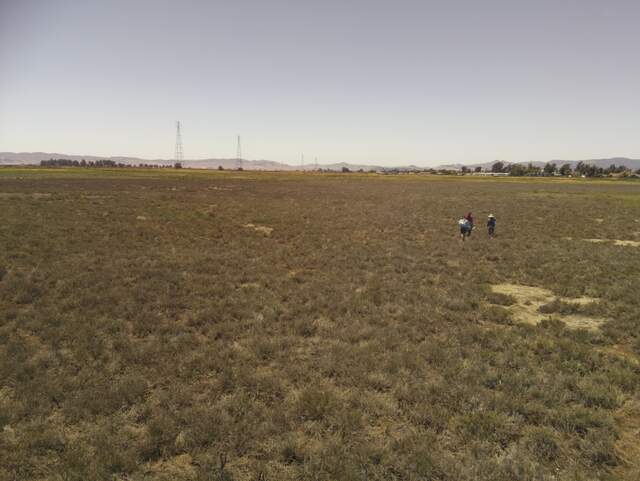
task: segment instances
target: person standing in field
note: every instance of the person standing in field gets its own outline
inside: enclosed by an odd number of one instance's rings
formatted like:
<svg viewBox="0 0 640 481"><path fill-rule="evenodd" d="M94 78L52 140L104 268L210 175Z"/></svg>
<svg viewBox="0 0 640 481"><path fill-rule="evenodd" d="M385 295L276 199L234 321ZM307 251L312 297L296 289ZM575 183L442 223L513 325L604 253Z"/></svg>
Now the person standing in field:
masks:
<svg viewBox="0 0 640 481"><path fill-rule="evenodd" d="M487 229L489 238L493 238L494 236L496 224L496 219L494 215L493 214L489 214L487 224Z"/></svg>
<svg viewBox="0 0 640 481"><path fill-rule="evenodd" d="M469 222L463 215L459 220L458 223L460 230L461 241L465 241L466 236L470 235L471 230Z"/></svg>
<svg viewBox="0 0 640 481"><path fill-rule="evenodd" d="M473 216L471 212L468 212L465 218L468 222L469 226L469 229L468 236L470 236L474 227L474 220Z"/></svg>

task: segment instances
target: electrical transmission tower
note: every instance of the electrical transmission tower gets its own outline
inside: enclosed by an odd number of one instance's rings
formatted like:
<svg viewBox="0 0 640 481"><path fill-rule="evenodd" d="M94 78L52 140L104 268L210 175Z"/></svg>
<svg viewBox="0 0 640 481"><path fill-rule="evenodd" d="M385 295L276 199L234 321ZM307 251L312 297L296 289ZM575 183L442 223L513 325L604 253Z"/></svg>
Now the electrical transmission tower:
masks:
<svg viewBox="0 0 640 481"><path fill-rule="evenodd" d="M239 134L237 137L237 142L236 163L236 168L240 171L243 167L242 155L241 148L241 140Z"/></svg>
<svg viewBox="0 0 640 481"><path fill-rule="evenodd" d="M175 163L183 163L183 150L181 132L181 128L180 121L176 121L176 132L175 155Z"/></svg>

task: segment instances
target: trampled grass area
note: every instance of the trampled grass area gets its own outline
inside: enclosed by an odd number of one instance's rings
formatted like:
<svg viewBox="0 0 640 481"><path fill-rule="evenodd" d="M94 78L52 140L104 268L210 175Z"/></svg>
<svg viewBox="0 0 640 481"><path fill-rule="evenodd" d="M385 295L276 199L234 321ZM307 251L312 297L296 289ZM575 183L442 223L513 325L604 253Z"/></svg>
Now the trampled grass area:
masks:
<svg viewBox="0 0 640 481"><path fill-rule="evenodd" d="M35 480L506 480L640 480L637 432L640 427L640 247L581 239L640 240L640 184L623 181L470 179L413 176L335 175L137 170L39 169L0 169L0 479ZM456 219L471 209L481 224L464 245L458 238ZM498 218L497 237L489 241L482 225L489 212ZM526 306L526 292L538 293L539 317ZM528 322L520 322L513 313L526 311ZM573 328L593 320L590 330Z"/></svg>

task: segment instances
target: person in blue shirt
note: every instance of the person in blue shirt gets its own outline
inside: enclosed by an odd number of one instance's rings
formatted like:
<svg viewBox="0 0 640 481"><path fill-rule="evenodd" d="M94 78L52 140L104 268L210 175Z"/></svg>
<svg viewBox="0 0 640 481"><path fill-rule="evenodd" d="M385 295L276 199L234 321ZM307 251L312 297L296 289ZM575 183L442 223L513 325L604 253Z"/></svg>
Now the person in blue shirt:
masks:
<svg viewBox="0 0 640 481"><path fill-rule="evenodd" d="M493 214L489 214L487 223L487 227L489 238L493 238L494 236L496 224L496 219L494 215Z"/></svg>
<svg viewBox="0 0 640 481"><path fill-rule="evenodd" d="M466 237L470 235L471 229L471 227L468 220L463 216L459 219L458 224L460 228L460 232L461 240L464 241Z"/></svg>

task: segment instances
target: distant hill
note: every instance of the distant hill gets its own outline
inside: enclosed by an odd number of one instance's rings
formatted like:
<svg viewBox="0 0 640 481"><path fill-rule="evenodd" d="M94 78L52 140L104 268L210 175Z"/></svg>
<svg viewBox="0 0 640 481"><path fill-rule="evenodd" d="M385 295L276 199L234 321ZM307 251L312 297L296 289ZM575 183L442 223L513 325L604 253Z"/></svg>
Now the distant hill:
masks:
<svg viewBox="0 0 640 481"><path fill-rule="evenodd" d="M152 164L153 165L173 165L174 160L158 159L146 159L134 157L122 156L112 157L89 155L72 155L60 153L36 152L25 152L21 153L5 152L0 152L0 165L39 165L41 160L56 159L65 159L81 161L83 159L87 161L110 160L127 165ZM184 160L182 166L192 168L217 169L220 165L225 169L232 169L236 167L236 159L204 159L200 160ZM242 160L243 168L250 170L293 170L294 168L288 165L277 162L265 160Z"/></svg>
<svg viewBox="0 0 640 481"><path fill-rule="evenodd" d="M7 152L0 152L0 165L39 165L41 160L58 159L65 159L81 161L83 159L87 161L108 160L129 165L149 164L156 165L173 165L174 160L160 159L147 159L124 156L112 157L89 155L72 155L61 153L37 152L23 152L19 153ZM183 160L183 166L188 168L205 169L216 169L220 167L227 170L237 168L237 159L221 159L209 158L211 159ZM285 163L267 160L250 160L242 159L242 167L247 170L261 170L286 171L301 170L301 166L293 166ZM381 171L385 169L379 166L342 163L333 164L306 164L303 170L312 170L319 169L340 171L344 167L354 171L361 169L366 171L371 170ZM398 170L408 169L411 167L397 167Z"/></svg>
<svg viewBox="0 0 640 481"><path fill-rule="evenodd" d="M220 167L226 170L237 168L237 159L203 159L201 160L186 160L183 162L183 166L188 168L205 169L216 169ZM242 159L242 165L243 169L250 170L260 170L283 171L294 170L294 168L286 164L278 162L266 160L248 160Z"/></svg>
<svg viewBox="0 0 640 481"><path fill-rule="evenodd" d="M567 163L574 167L580 162L602 168L606 168L613 164L617 166L624 166L632 170L640 169L640 159L633 159L622 157L612 157L614 158L595 159L581 160L583 161L575 160L553 160L549 162L555 163L559 166Z"/></svg>
<svg viewBox="0 0 640 481"><path fill-rule="evenodd" d="M133 157L112 157L89 155L72 155L60 153L36 152L23 152L19 153L9 152L0 152L0 165L39 165L41 160L58 159L80 160L84 159L87 161L108 160L129 165L136 165L142 163L164 165L168 165L172 162L159 159L150 160Z"/></svg>
<svg viewBox="0 0 640 481"><path fill-rule="evenodd" d="M174 161L165 159L147 159L125 156L109 157L90 155L72 155L60 153L36 152L0 152L0 165L39 165L41 160L56 159L67 159L80 161L84 159L87 161L110 160L128 165L150 164L157 165L173 165ZM303 170L313 170L318 169L340 171L344 168L354 171L362 170L367 171L398 171L421 170L429 168L412 165L396 167L392 167L368 164L354 164L342 162L338 163L316 165L311 163L305 165ZM613 164L636 170L640 169L640 159L633 159L622 157L613 157L602 159L574 160L550 160L559 167L564 164L569 164L574 168L580 162L606 168ZM301 166L294 166L281 162L266 160L242 160L243 169L250 170L261 170L286 171L301 170ZM203 169L216 169L220 166L227 170L236 168L236 159L219 159L212 158L197 160L183 160L183 167ZM498 160L488 162L469 164L456 163L439 165L435 169L461 170L463 166L472 170L480 166L484 170L490 170L492 165ZM505 164L527 164L530 162L513 162L500 160ZM535 166L540 167L544 166L545 162L531 162Z"/></svg>
<svg viewBox="0 0 640 481"><path fill-rule="evenodd" d="M570 164L573 169L580 162L602 168L606 168L613 164L617 166L624 166L632 170L636 170L640 168L640 159L633 159L622 157L612 157L614 158L578 160L552 160L548 162L554 163L559 167L565 164ZM437 169L461 170L463 166L472 170L480 166L484 170L490 170L493 164L499 160L490 161L490 162L470 164L460 164L462 163L438 165ZM501 160L505 165L518 164L528 165L530 162L513 162ZM533 161L532 164L537 167L543 167L547 162Z"/></svg>
<svg viewBox="0 0 640 481"><path fill-rule="evenodd" d="M108 160L129 165L149 164L156 165L173 165L174 161L165 159L146 159L126 156L112 157L89 155L72 155L60 153L38 152L24 152L20 153L6 152L0 152L0 165L39 165L41 160L58 159L65 159L81 161L83 159L87 161ZM426 168L413 165L394 167L384 167L379 165L365 164L355 164L340 162L341 163L323 164L307 163L304 167L305 171L320 169L325 170L340 171L345 168L355 172L360 170L367 171L397 171L420 170ZM281 162L266 160L250 160L242 159L242 165L244 169L249 170L293 171L304 169L299 165L291 165ZM220 167L226 170L237 168L237 159L221 159L209 158L211 159L183 160L183 166L188 168L203 169L216 169Z"/></svg>

